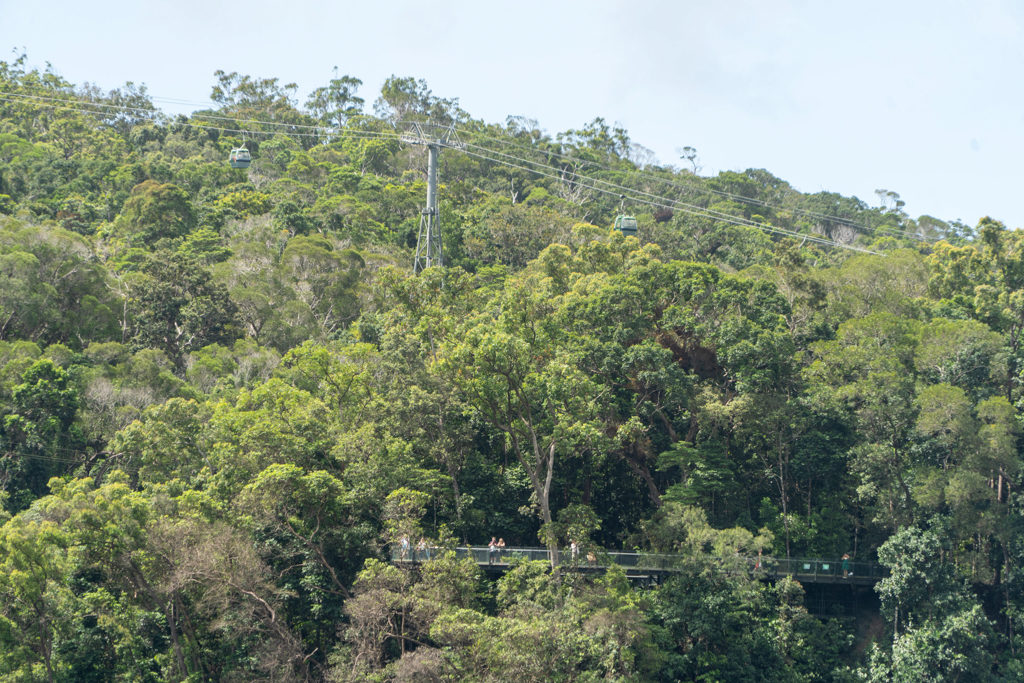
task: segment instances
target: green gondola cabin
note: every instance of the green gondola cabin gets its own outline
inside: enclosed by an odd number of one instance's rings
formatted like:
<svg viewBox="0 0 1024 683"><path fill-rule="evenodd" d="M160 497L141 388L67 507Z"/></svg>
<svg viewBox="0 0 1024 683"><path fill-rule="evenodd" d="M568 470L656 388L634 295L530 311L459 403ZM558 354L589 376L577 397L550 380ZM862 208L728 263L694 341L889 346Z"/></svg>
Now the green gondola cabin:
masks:
<svg viewBox="0 0 1024 683"><path fill-rule="evenodd" d="M625 236L637 236L637 221L634 216L620 215L615 219L614 229L621 232Z"/></svg>
<svg viewBox="0 0 1024 683"><path fill-rule="evenodd" d="M249 167L251 160L251 156L249 151L244 147L233 149L232 148L229 159L231 168L243 169Z"/></svg>

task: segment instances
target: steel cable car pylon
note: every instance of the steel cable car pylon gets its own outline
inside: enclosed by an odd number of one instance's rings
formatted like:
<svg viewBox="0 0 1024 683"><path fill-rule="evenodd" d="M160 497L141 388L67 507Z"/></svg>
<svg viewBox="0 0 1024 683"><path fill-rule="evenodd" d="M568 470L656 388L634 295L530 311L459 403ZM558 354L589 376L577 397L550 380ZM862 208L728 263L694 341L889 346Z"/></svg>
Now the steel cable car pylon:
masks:
<svg viewBox="0 0 1024 683"><path fill-rule="evenodd" d="M409 131L399 137L403 142L426 146L428 154L427 183L427 198L426 205L421 214L414 264L414 273L418 273L427 267L444 265L442 236L437 203L437 169L439 152L442 147L462 149L466 146L456 136L453 123L440 138L429 138L419 123L412 123Z"/></svg>

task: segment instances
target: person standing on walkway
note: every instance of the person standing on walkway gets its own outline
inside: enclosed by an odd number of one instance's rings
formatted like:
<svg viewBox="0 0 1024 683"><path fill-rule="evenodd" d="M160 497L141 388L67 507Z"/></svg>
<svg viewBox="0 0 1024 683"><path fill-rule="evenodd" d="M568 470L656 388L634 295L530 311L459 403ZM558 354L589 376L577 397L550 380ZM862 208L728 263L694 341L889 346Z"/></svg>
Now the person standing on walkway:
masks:
<svg viewBox="0 0 1024 683"><path fill-rule="evenodd" d="M488 545L488 564L493 565L496 557L498 553L498 545L495 537L491 536L493 537Z"/></svg>
<svg viewBox="0 0 1024 683"><path fill-rule="evenodd" d="M506 545L503 538L499 538L497 544L497 559L500 564L502 561L502 556L505 550Z"/></svg>
<svg viewBox="0 0 1024 683"><path fill-rule="evenodd" d="M842 567L843 578L845 579L849 577L850 573L850 557L848 553L844 553L842 557L841 567Z"/></svg>

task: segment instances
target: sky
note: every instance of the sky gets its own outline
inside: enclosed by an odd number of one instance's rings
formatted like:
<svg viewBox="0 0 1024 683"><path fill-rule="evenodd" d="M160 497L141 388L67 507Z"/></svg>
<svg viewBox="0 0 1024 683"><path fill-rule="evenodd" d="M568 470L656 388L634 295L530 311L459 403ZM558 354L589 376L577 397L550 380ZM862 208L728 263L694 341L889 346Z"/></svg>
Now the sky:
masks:
<svg viewBox="0 0 1024 683"><path fill-rule="evenodd" d="M0 62L27 54L29 66L51 67L67 80L112 89L128 81L145 84L158 107L172 114L208 107L217 69L298 84L298 104L337 73L360 78L368 110L389 75L424 79L437 97L454 98L475 119L502 124L510 114L534 119L549 134L582 127L597 117L622 127L664 165L689 166L680 157L681 147L695 147L701 176L762 167L803 192L833 191L878 206L877 188L898 192L910 217L927 215L974 225L986 214L1016 229L1024 227L1024 0L861 0L841 3L816 0L631 0L522 0L513 4L478 0L361 2L170 0L0 0Z"/></svg>

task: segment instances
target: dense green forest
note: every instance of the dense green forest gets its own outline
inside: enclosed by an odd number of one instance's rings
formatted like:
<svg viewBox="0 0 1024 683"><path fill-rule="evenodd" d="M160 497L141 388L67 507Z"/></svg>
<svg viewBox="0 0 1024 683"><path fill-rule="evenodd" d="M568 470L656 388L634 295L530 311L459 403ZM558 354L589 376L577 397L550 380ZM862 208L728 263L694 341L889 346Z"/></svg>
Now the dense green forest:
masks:
<svg viewBox="0 0 1024 683"><path fill-rule="evenodd" d="M598 681L985 681L1023 678L1024 526L1020 433L1024 416L1024 238L992 218L973 226L906 214L897 193L880 189L877 206L833 193L803 194L763 169L700 176L691 169L657 165L626 131L600 120L551 136L531 120L479 121L414 78L391 77L368 104L355 77L339 75L301 100L295 85L233 73L214 73L209 110L163 115L143 85L106 90L28 66L24 57L0 64L0 678L8 681ZM809 614L797 580L769 581L737 567L757 556L852 558L886 566L873 622ZM655 588L633 585L619 569L589 575L541 562L520 562L496 580L446 548L485 544L494 535L513 546L580 547L588 554L621 548L679 554L678 571ZM463 148L442 150L439 206L447 268L412 269L426 186L426 151L401 136L410 122L458 136ZM438 549L419 567L392 564L389 549L403 536ZM638 217L636 238L610 229L620 211ZM228 153L244 143L253 155L249 169L230 168Z"/></svg>

